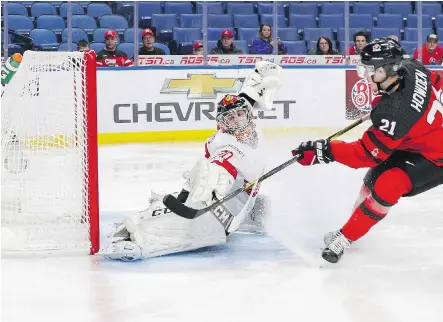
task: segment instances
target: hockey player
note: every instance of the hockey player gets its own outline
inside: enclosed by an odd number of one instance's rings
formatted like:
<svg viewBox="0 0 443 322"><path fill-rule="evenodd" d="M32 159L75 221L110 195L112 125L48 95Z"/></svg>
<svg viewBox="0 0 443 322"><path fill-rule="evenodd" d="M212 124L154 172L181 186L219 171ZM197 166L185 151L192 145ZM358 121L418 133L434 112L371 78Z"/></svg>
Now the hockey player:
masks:
<svg viewBox="0 0 443 322"><path fill-rule="evenodd" d="M252 109L268 109L272 107L273 96L280 85L279 77L282 68L270 62L259 62L246 80L239 95L227 95L218 103L216 121L218 131L205 142L205 157L199 160L190 171L184 173L184 188L176 198L187 206L200 210L262 174L264 170L260 151L261 145L261 135L254 124ZM211 211L193 219L186 219L175 214L165 207L158 196L154 194L149 208L143 212L125 217L123 223L110 235L112 242L105 248L105 253L108 258L128 261L197 249L207 246L217 245L225 243L228 234L238 229L242 223L250 228L260 229L263 222L267 207L265 198L256 196L259 188L256 184L251 191L244 192Z"/></svg>
<svg viewBox="0 0 443 322"><path fill-rule="evenodd" d="M321 255L328 262L335 263L339 261L346 248L366 234L372 227L384 218L401 197L414 196L433 188L443 183L443 114L441 82L439 75L426 69L420 62L412 59L403 59L404 52L399 43L391 39L383 38L374 40L363 48L360 54L361 63L357 68L358 75L366 79L375 92L380 95L373 100L373 109L370 116L373 125L363 134L362 138L354 142L320 140L303 142L299 147L292 151L293 155L302 155L298 162L303 165L324 164L336 161L353 168L370 168L364 179L364 183L352 214L347 223L339 230L326 234L324 239L326 246Z"/></svg>

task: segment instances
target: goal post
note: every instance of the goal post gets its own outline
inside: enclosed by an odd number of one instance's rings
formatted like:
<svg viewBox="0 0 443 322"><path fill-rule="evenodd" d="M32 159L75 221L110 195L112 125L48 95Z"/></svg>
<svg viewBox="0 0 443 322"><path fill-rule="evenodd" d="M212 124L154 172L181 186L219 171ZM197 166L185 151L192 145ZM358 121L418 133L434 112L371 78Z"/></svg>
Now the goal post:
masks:
<svg viewBox="0 0 443 322"><path fill-rule="evenodd" d="M98 160L97 131L96 57L94 52L40 52L26 51L18 70L2 94L1 105L1 140L2 144L1 157L1 216L2 250L83 250L93 254L99 250Z"/></svg>

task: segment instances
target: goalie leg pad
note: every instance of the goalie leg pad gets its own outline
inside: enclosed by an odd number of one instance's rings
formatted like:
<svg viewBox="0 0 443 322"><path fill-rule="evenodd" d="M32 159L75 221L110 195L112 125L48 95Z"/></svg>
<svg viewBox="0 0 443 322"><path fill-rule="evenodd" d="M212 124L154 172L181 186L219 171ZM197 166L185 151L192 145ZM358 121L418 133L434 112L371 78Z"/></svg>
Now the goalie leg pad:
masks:
<svg viewBox="0 0 443 322"><path fill-rule="evenodd" d="M133 261L138 260L142 258L142 254L140 246L135 243L131 241L125 240L118 240L109 244L105 249L104 254L106 258L115 260L128 261Z"/></svg>

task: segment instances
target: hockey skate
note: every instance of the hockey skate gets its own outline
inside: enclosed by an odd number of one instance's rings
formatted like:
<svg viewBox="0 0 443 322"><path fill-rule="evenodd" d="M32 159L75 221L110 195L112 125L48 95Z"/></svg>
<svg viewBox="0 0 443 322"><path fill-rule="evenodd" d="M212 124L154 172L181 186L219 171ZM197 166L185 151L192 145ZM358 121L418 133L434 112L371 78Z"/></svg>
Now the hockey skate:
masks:
<svg viewBox="0 0 443 322"><path fill-rule="evenodd" d="M352 241L351 241L344 236L340 230L329 232L324 236L324 240L326 247L322 252L322 258L331 263L337 263L341 258L344 252L344 250L350 247Z"/></svg>

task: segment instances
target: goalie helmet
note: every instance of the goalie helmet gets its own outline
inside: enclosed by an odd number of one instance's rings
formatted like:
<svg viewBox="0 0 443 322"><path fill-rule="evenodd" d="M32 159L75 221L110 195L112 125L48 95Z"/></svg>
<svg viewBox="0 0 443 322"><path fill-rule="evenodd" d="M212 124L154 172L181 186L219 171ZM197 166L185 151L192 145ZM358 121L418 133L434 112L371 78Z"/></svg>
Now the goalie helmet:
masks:
<svg viewBox="0 0 443 322"><path fill-rule="evenodd" d="M232 134L236 134L241 133L249 129L252 123L253 117L251 107L249 102L243 97L235 95L227 95L217 104L217 115L216 119L218 128L224 132Z"/></svg>

